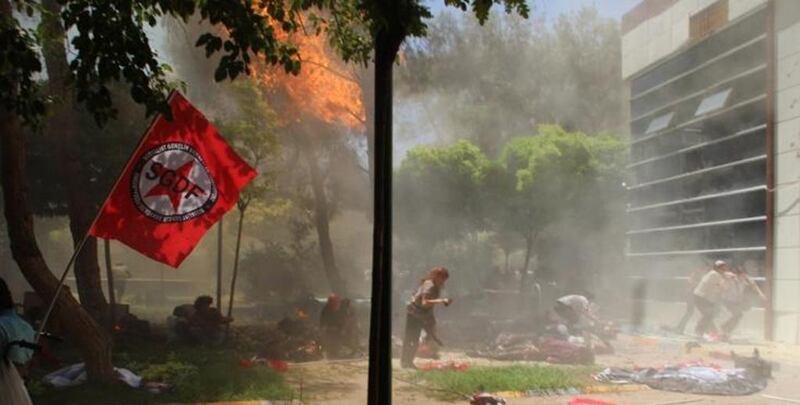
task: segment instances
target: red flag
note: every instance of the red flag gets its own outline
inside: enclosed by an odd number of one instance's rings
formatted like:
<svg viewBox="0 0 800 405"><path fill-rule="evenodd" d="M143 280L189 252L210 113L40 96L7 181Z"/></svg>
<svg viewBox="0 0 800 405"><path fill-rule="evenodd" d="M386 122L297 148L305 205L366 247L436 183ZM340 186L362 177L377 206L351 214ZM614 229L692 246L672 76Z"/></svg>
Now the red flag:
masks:
<svg viewBox="0 0 800 405"><path fill-rule="evenodd" d="M174 117L171 122L159 115L151 125L102 208L99 216L90 230L91 235L107 239L115 239L158 261L177 267L187 257L204 234L215 223L237 202L240 190L257 174L224 140L212 124L177 91L170 96L169 103Z"/></svg>

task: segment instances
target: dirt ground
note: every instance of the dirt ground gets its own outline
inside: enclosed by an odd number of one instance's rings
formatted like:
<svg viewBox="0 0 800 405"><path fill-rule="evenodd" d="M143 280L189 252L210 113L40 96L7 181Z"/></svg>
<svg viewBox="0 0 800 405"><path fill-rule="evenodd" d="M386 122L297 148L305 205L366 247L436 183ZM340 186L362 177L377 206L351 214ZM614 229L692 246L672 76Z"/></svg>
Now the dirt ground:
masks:
<svg viewBox="0 0 800 405"><path fill-rule="evenodd" d="M733 404L800 404L800 347L763 343L723 343L705 344L687 354L686 347L688 340L674 337L646 336L622 336L615 342L616 354L598 356L597 364L602 367L654 367L688 361L701 360L718 364L729 368L733 363L729 356L731 350L742 355L751 355L753 348L758 348L764 358L775 363L772 380L764 391L750 396L738 397L702 396L643 389L630 392L582 395L587 397L624 405ZM291 383L298 387L302 386L304 404L348 405L365 403L367 380L367 362L359 361L328 363L318 362L294 367L289 377ZM393 384L393 403L398 405L423 404L451 404L460 402L443 402L430 399L422 388L394 379ZM566 404L573 396L556 396L528 398L507 398L508 403L517 405ZM467 358L459 352L445 352L444 360L460 360L483 365L508 365L512 363ZM402 378L403 372L396 363L394 373L397 378Z"/></svg>

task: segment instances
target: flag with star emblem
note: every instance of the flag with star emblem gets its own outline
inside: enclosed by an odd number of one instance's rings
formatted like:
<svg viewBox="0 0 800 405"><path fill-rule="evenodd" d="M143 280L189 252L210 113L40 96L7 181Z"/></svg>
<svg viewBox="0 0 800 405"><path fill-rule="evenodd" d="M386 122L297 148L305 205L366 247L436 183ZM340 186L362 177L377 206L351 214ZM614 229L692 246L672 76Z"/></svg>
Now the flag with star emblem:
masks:
<svg viewBox="0 0 800 405"><path fill-rule="evenodd" d="M170 95L169 102L173 117L172 122L159 115L147 131L104 204L98 217L90 230L90 234L97 237L117 240L153 259L177 267L188 256L207 230L232 208L239 198L239 191L256 176L256 172L229 146L210 122L177 91Z"/></svg>

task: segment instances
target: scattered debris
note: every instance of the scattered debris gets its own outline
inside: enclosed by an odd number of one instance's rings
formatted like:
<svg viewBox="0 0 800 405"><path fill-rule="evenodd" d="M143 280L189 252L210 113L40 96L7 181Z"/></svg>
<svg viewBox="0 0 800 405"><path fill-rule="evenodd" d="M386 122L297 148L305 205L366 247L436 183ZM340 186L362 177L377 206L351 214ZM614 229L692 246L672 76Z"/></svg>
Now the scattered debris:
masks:
<svg viewBox="0 0 800 405"><path fill-rule="evenodd" d="M69 387L79 385L87 381L87 374L84 363L77 363L55 371L47 375L43 378L44 382L58 388ZM139 388L142 384L142 378L127 369L114 367L114 369L117 374L117 378L133 388Z"/></svg>
<svg viewBox="0 0 800 405"><path fill-rule="evenodd" d="M505 405L506 401L502 397L483 392L473 395L470 399L470 405Z"/></svg>
<svg viewBox="0 0 800 405"><path fill-rule="evenodd" d="M800 400L793 399L776 396L763 394L761 396L764 398L783 402L796 404L800 404Z"/></svg>
<svg viewBox="0 0 800 405"><path fill-rule="evenodd" d="M152 381L153 382L145 382L142 386L145 390L151 393L155 394L159 394L172 391L175 388L172 385L160 382L156 382Z"/></svg>
<svg viewBox="0 0 800 405"><path fill-rule="evenodd" d="M257 338L262 348L258 354L259 358L299 362L313 361L322 359L323 355L317 331L309 319L297 317L285 317L275 327L265 331L263 336Z"/></svg>
<svg viewBox="0 0 800 405"><path fill-rule="evenodd" d="M288 371L290 365L286 362L281 360L268 359L255 356L250 359L244 359L239 362L240 367L245 368L252 368L258 365L262 365L267 366L277 372L282 373Z"/></svg>
<svg viewBox="0 0 800 405"><path fill-rule="evenodd" d="M764 379L772 378L772 363L761 358L758 349L754 348L752 357L738 356L731 350L730 355L734 362L734 367L744 369L757 378Z"/></svg>
<svg viewBox="0 0 800 405"><path fill-rule="evenodd" d="M572 398L568 403L570 405L615 405L614 403L583 397Z"/></svg>
<svg viewBox="0 0 800 405"><path fill-rule="evenodd" d="M608 368L593 377L598 381L618 384L629 383L635 383L644 384L653 389L675 392L710 395L748 395L763 390L767 384L766 379L743 368L723 369L706 366L689 366L687 367L667 367L659 369L649 368L633 371L622 369Z"/></svg>
<svg viewBox="0 0 800 405"><path fill-rule="evenodd" d="M581 340L573 339L572 341L564 340L554 337L545 337L538 339L531 335L519 335L501 334L495 341L493 345L484 349L467 352L468 356L487 358L497 360L520 361L544 361L556 364L594 364L594 352Z"/></svg>
<svg viewBox="0 0 800 405"><path fill-rule="evenodd" d="M417 365L417 369L421 371L442 370L449 370L462 371L466 370L470 367L469 363L464 362L446 361L431 361Z"/></svg>

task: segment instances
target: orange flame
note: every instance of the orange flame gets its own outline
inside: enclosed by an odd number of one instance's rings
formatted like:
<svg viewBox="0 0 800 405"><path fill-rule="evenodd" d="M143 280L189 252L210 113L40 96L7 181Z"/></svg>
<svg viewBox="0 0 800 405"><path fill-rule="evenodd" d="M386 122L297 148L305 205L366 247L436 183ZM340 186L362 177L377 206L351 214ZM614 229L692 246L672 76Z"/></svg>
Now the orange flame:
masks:
<svg viewBox="0 0 800 405"><path fill-rule="evenodd" d="M284 94L288 102L284 114L288 114L285 121L296 122L301 120L305 113L326 123L341 125L351 129L362 130L365 126L365 114L360 86L352 70L333 54L327 45L325 34L316 35L299 32L287 37L298 48L301 62L301 72L297 76L285 73L281 68L258 67L255 76L270 92Z"/></svg>
<svg viewBox="0 0 800 405"><path fill-rule="evenodd" d="M297 317L301 319L308 319L309 317L309 316L306 312L299 308L296 308L295 311Z"/></svg>

